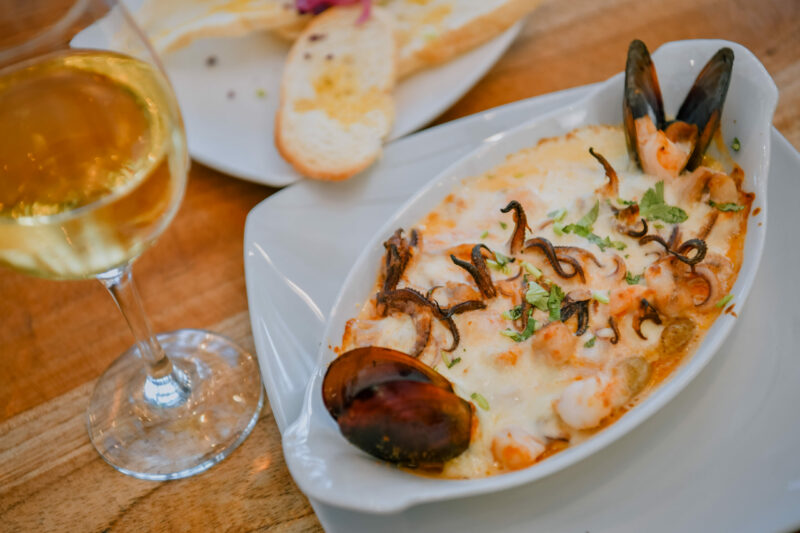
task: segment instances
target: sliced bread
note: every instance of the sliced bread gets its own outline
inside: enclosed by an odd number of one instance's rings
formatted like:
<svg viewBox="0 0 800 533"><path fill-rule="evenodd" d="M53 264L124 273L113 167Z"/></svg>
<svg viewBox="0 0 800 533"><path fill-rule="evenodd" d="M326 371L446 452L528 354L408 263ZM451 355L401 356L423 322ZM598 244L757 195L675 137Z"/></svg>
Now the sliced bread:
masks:
<svg viewBox="0 0 800 533"><path fill-rule="evenodd" d="M542 0L388 0L385 8L394 15L399 49L398 77L403 78L423 68L446 61L489 40L507 29L533 10Z"/></svg>
<svg viewBox="0 0 800 533"><path fill-rule="evenodd" d="M134 0L130 1L135 17L151 41L155 49L161 54L179 49L196 39L211 37L233 37L242 36L257 30L268 30L278 32L295 33L307 23L309 16L299 15L292 0Z"/></svg>
<svg viewBox="0 0 800 533"><path fill-rule="evenodd" d="M366 22L357 23L362 11L360 5L332 7L316 17L292 46L284 70L281 85L281 100L275 123L275 143L281 155L301 173L309 177L327 180L343 180L368 167L380 155L382 142L389 132L394 118L394 106L391 94L396 74L396 53L391 16L380 9L374 9Z"/></svg>

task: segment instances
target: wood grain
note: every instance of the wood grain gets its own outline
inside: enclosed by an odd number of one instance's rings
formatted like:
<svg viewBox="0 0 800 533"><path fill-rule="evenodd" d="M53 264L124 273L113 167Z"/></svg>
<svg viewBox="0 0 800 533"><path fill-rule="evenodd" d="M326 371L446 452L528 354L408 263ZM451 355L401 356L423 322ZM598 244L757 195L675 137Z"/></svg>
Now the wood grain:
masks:
<svg viewBox="0 0 800 533"><path fill-rule="evenodd" d="M117 473L97 456L86 435L84 412L94 380L131 341L123 320L97 282L47 282L4 271L0 273L0 531L244 531L255 530L296 531L319 530L319 523L289 475L282 458L279 434L267 405L250 438L225 461L204 474L185 480L163 483L139 481ZM482 81L435 122L439 123L516 100L605 79L623 68L626 46L634 36L643 39L653 50L666 41L699 37L722 38L739 41L760 57L778 84L781 96L774 123L795 147L800 147L800 3L796 0L663 0L644 2L633 0L555 0L545 3L526 23L518 40ZM220 331L253 351L245 291L242 250L245 217L253 206L276 190L240 181L194 164L185 200L177 217L158 243L137 261L135 271L146 306L156 330L196 327Z"/></svg>

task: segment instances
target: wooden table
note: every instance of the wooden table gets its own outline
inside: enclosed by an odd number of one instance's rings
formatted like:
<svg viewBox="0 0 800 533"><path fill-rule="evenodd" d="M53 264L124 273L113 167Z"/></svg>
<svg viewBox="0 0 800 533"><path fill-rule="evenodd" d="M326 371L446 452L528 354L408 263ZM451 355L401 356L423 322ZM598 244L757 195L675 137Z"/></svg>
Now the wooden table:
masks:
<svg viewBox="0 0 800 533"><path fill-rule="evenodd" d="M86 436L84 411L96 377L133 341L111 299L97 282L47 282L4 271L0 273L0 531L169 531L318 530L320 526L307 501L294 484L283 461L278 431L267 404L251 436L229 458L206 473L185 480L157 483L136 480L116 472L97 455ZM482 81L436 122L443 122L516 100L605 79L623 68L626 48L632 38L642 38L652 50L667 41L692 38L725 38L743 43L762 60L782 91L774 123L795 147L800 147L800 0L642 0L549 0L529 19L517 41ZM196 326L222 332L253 351L244 280L242 247L245 218L250 209L277 189L242 182L195 163L182 209L160 241L135 264L140 289L156 331Z"/></svg>

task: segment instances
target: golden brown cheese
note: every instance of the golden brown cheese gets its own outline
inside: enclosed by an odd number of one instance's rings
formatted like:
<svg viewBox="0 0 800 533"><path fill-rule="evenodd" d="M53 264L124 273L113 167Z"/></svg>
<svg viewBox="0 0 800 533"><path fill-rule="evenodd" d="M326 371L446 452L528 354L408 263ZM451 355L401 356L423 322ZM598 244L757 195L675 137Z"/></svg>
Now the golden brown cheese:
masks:
<svg viewBox="0 0 800 533"><path fill-rule="evenodd" d="M620 416L667 376L693 351L724 306L718 306L733 285L741 263L747 217L753 196L741 191L741 170L725 175L719 163L709 160L699 170L672 178L644 174L629 161L621 127L594 126L582 128L511 155L489 173L468 178L415 226L422 238L403 273L399 287L410 287L423 294L437 286L432 296L442 307L481 297L471 276L451 260L450 254L467 261L473 245L480 243L507 256L514 223L511 213L499 212L513 199L523 206L530 228L526 238L543 237L555 245L575 247L562 252L578 260L584 271L585 283L577 276L566 279L556 273L539 249L529 248L515 255L515 261L491 271L498 296L484 299L487 308L453 316L461 337L456 351L448 354L452 334L436 319L420 359L451 381L457 394L474 404L478 423L468 450L445 465L442 477L474 478L526 467L571 445L582 442ZM675 232L675 246L694 238L704 239L708 248L705 259L693 269L669 255L658 243L639 244L638 239L625 234L622 220L614 214L627 206L622 200L639 202L663 180L665 204L683 209L689 217L679 225L651 219L648 231L668 241ZM415 321L408 314L392 310L384 318L373 297L346 327L341 351L360 346L382 346L410 352L416 341ZM588 299L589 322L584 334L576 336L577 314L564 321L552 320L547 311L536 309L532 315L538 329L526 339L512 338L521 325L507 317L509 310L519 305L534 281L549 294L555 284L572 300ZM597 215L590 232L611 245L602 247L565 227L578 222L597 205ZM618 197L608 197L604 169L589 152L589 146L604 156L619 175ZM644 299L657 312L658 321L642 320ZM722 211L709 203L741 205L739 211ZM374 294L380 291L382 280L377 279Z"/></svg>

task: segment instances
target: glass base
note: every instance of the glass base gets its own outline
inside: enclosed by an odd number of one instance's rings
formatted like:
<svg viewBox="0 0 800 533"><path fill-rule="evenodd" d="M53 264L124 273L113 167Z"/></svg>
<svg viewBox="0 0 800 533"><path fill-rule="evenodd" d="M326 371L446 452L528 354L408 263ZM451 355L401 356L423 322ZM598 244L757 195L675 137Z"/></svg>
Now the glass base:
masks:
<svg viewBox="0 0 800 533"><path fill-rule="evenodd" d="M136 346L121 355L100 378L93 392L87 414L89 435L93 444L102 457L117 470L140 479L165 480L187 477L206 470L226 457L247 437L258 419L263 402L263 388L257 363L254 357L220 335L200 330L179 330L155 336L172 362L172 372L159 379L149 379Z"/></svg>

